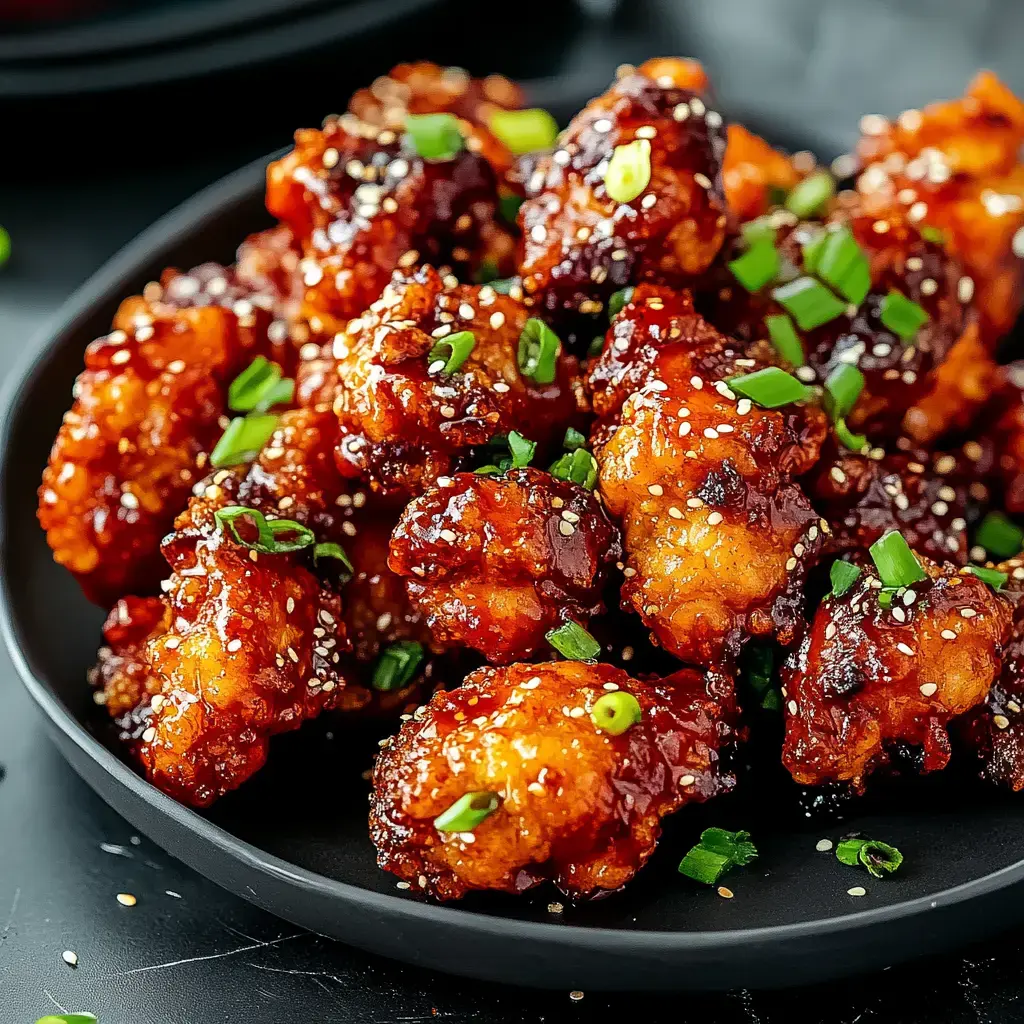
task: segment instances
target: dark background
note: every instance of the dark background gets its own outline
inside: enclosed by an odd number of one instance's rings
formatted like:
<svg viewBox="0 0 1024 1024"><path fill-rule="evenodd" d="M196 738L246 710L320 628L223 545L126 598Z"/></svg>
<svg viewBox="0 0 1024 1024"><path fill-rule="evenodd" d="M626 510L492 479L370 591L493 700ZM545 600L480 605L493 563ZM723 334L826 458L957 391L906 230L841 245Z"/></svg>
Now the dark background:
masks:
<svg viewBox="0 0 1024 1024"><path fill-rule="evenodd" d="M349 92L399 60L421 57L538 79L537 96L598 92L617 64L659 53L687 53L704 59L716 84L722 110L780 139L832 156L852 142L860 113L887 113L959 92L978 65L992 66L1019 91L1024 89L1024 4L991 0L859 0L702 0L676 4L635 0L616 13L612 1L520 3L507 11L462 2L408 3L392 22L387 0L376 0L372 17L344 20L356 5L339 4L333 34L318 26L311 50L298 23L270 28L259 49L218 37L216 57L166 42L134 55L133 70L146 82L131 90L95 91L132 71L123 60L37 65L0 58L0 221L12 234L15 257L0 274L0 376L9 374L59 303L122 243L197 189L254 157L286 144L292 129L342 107ZM856 1024L860 1022L1001 1024L1024 1019L1024 944L1015 935L961 954L814 990L664 998L528 992L430 975L361 954L278 921L214 887L139 837L80 782L50 744L6 657L0 653L0 1024L27 1024L56 1009L95 1011L103 1024L169 1024L458 1022L608 1021L626 1016L709 1024ZM292 49L276 62L266 60L269 34ZM77 970L60 960L65 948L79 954ZM136 895L135 908L118 905L118 891ZM180 18L202 4L180 5Z"/></svg>

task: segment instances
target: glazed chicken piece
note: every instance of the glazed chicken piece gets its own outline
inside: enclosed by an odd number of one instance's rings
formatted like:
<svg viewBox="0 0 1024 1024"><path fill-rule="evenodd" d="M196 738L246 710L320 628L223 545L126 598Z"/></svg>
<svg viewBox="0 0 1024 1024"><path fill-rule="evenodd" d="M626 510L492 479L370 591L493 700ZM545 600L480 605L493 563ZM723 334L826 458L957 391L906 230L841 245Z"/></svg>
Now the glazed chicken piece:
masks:
<svg viewBox="0 0 1024 1024"><path fill-rule="evenodd" d="M726 202L730 212L738 221L748 221L767 213L773 204L773 196L777 191L787 192L799 182L801 175L790 157L769 145L766 141L739 124L730 124L727 130L727 143L723 164L722 177Z"/></svg>
<svg viewBox="0 0 1024 1024"><path fill-rule="evenodd" d="M439 642L475 648L496 665L524 659L549 649L544 634L570 620L585 626L590 617L603 611L602 596L610 568L621 556L617 532L591 491L539 469L513 469L498 477L464 473L446 479L410 503L401 516L391 542L390 568L404 578L409 595Z"/></svg>
<svg viewBox="0 0 1024 1024"><path fill-rule="evenodd" d="M397 275L379 300L334 341L335 371L339 384L334 406L343 430L338 461L343 474L366 481L380 493L416 495L440 477L457 469L473 447L487 444L495 436L516 430L543 446L560 439L578 412L574 383L576 360L560 354L555 357L549 383L524 376L518 361L519 343L529 315L522 305L487 286L459 285L425 266L409 276ZM446 356L430 355L439 341L470 331L475 340L463 363L450 373L445 372Z"/></svg>
<svg viewBox="0 0 1024 1024"><path fill-rule="evenodd" d="M578 315L598 314L613 291L644 280L679 286L708 267L723 242L726 221L720 176L726 138L721 117L691 88L695 81L692 62L659 60L623 74L605 94L591 101L561 134L555 153L540 160L527 185L527 198L518 214L525 241L520 273L526 302L557 323L578 321ZM649 151L650 177L642 193L630 202L617 202L608 194L603 177L616 147L635 143Z"/></svg>
<svg viewBox="0 0 1024 1024"><path fill-rule="evenodd" d="M228 269L208 263L187 274L169 273L147 288L147 296L125 299L115 316L115 330L87 346L84 370L74 385L74 401L57 435L39 491L39 517L56 560L74 573L91 600L108 607L125 593L153 591L164 570L157 545L186 503L194 483L205 475L207 455L223 433L228 383L259 354L288 364L288 347L269 340L271 296L259 296L240 287Z"/></svg>
<svg viewBox="0 0 1024 1024"><path fill-rule="evenodd" d="M1004 646L1010 638L1011 604L978 577L950 566L941 567L921 559L928 578L888 595L892 605L885 607L881 582L873 569L866 568L843 597L826 597L816 613L809 630L781 673L787 711L783 763L800 785L815 786L830 782L846 783L854 793L864 792L866 777L902 748L920 748L919 770L927 772L944 768L950 759L949 724L984 702L1000 671Z"/></svg>
<svg viewBox="0 0 1024 1024"><path fill-rule="evenodd" d="M682 660L707 665L737 654L747 636L776 636L783 645L792 642L799 628L807 570L815 564L828 528L793 478L814 465L826 432L826 421L819 408L792 404L777 410L764 409L730 390L725 379L757 370L760 365L693 312L688 298L660 288L641 288L612 324L603 352L589 378L595 410L602 418L595 432L601 495L611 516L620 523L627 556L622 601L636 609L659 643Z"/></svg>
<svg viewBox="0 0 1024 1024"><path fill-rule="evenodd" d="M979 417L978 441L984 454L979 461L1003 508L1014 516L1024 514L1024 363L1019 362L999 367L996 389Z"/></svg>
<svg viewBox="0 0 1024 1024"><path fill-rule="evenodd" d="M267 209L289 227L304 255L298 266L304 286L304 315L318 317L338 330L377 300L396 267L408 270L419 263L450 264L455 272L468 277L488 256L483 228L494 223L498 203L497 176L486 160L466 147L446 159L424 160L406 138L390 128L378 128L348 114L327 119L323 128L297 131L295 149L268 167Z"/></svg>
<svg viewBox="0 0 1024 1024"><path fill-rule="evenodd" d="M941 232L949 249L967 268L963 289L973 293L981 315L982 337L989 350L1012 326L1021 307L1024 279L1021 257L1024 252L1024 163L1020 157L1024 136L1024 105L992 72L982 71L976 76L961 99L933 104L921 110L906 110L894 123L873 114L861 120L862 137L856 150L865 168L856 186L876 211L901 205L912 221Z"/></svg>
<svg viewBox="0 0 1024 1024"><path fill-rule="evenodd" d="M663 817L687 803L701 802L733 788L734 776L721 764L721 751L731 741L731 682L686 669L659 683L643 683L610 666L576 662L553 662L474 671L457 690L435 694L384 748L375 765L370 827L380 866L407 881L411 889L449 900L481 888L520 894L549 878L567 895L586 896L619 889L631 879L654 850ZM617 735L597 727L591 717L597 701L613 693L633 696L641 718ZM492 814L457 831L442 831L434 823L449 807L470 795L495 807Z"/></svg>

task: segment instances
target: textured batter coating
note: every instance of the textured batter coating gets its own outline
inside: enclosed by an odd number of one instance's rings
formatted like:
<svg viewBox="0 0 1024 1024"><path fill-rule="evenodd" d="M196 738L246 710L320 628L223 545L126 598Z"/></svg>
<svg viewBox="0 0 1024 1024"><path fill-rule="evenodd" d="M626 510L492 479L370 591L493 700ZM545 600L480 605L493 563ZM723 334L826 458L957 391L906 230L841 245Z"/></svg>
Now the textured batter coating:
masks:
<svg viewBox="0 0 1024 1024"><path fill-rule="evenodd" d="M561 135L555 153L539 161L527 185L528 196L518 215L525 242L520 274L526 300L545 315L572 322L566 314L595 314L614 290L645 280L678 285L707 268L723 242L726 219L720 176L725 139L721 116L690 88L676 84L678 80L693 81L689 63L663 60L651 65L655 77L648 77L647 64L617 80L607 93L591 101ZM650 145L650 181L640 196L628 203L618 203L607 194L603 175L616 147L638 141ZM677 64L681 79L671 73Z"/></svg>
<svg viewBox="0 0 1024 1024"><path fill-rule="evenodd" d="M618 534L591 491L536 469L518 469L493 477L464 472L445 481L407 505L392 538L389 566L405 579L407 591L439 642L474 647L496 665L523 659L548 649L544 634L570 619L582 625L603 610L602 596L610 566L620 559Z"/></svg>
<svg viewBox="0 0 1024 1024"><path fill-rule="evenodd" d="M782 761L797 782L807 786L839 781L862 793L867 775L887 762L896 747L920 748L919 771L943 769L950 759L949 723L984 702L999 673L1011 623L1010 604L976 576L926 562L927 579L893 593L890 608L881 603L881 580L868 568L842 598L827 597L818 610L809 629L782 672L787 719Z"/></svg>
<svg viewBox="0 0 1024 1024"><path fill-rule="evenodd" d="M435 695L384 748L375 765L370 827L381 867L402 877L412 889L450 900L478 888L520 893L549 878L568 895L583 896L620 889L653 853L663 817L687 803L701 802L731 789L735 780L719 758L731 735L730 682L687 670L659 683L642 683L607 665L561 662L478 670L459 689ZM468 792L497 793L500 806L471 832L441 832L433 820ZM589 715L596 701L612 690L629 692L640 705L643 719L618 736L599 731Z"/></svg>
<svg viewBox="0 0 1024 1024"><path fill-rule="evenodd" d="M783 643L792 642L799 627L806 573L815 563L828 527L792 478L813 466L826 433L825 418L817 407L792 405L772 412L732 393L724 379L757 369L759 364L736 351L736 346L691 311L688 300L664 289L640 289L612 325L602 355L590 377L595 409L606 419L596 436L607 439L594 450L600 467L600 492L611 515L620 522L628 561L622 599L638 611L658 642L681 659L707 665L736 654L747 635L776 636Z"/></svg>
<svg viewBox="0 0 1024 1024"><path fill-rule="evenodd" d="M385 493L418 494L440 476L455 470L472 449L514 429L543 445L560 438L578 410L574 385L575 359L559 355L552 383L540 384L522 374L517 359L520 337L529 315L521 304L487 286L460 285L443 279L432 267L422 267L410 276L397 275L379 300L334 341L339 386L334 405L343 433L338 458L341 471ZM460 367L450 374L443 371L447 356L431 358L430 352L443 338L466 331L473 333L476 342Z"/></svg>

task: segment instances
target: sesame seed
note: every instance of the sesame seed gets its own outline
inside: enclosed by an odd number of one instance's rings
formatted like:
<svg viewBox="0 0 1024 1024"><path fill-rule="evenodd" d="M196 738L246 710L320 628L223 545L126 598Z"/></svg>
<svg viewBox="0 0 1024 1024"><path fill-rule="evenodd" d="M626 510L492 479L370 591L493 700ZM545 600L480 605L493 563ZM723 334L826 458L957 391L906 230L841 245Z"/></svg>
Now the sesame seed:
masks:
<svg viewBox="0 0 1024 1024"><path fill-rule="evenodd" d="M827 839L821 839L816 844L815 849L819 852L827 852L833 850L833 842Z"/></svg>
<svg viewBox="0 0 1024 1024"><path fill-rule="evenodd" d="M137 901L136 897L134 895L127 893L118 893L116 896L117 901L122 905L128 907L132 907L136 905Z"/></svg>
<svg viewBox="0 0 1024 1024"><path fill-rule="evenodd" d="M723 520L724 518L720 512L715 511L710 514L707 519L708 525L713 526L719 525Z"/></svg>
<svg viewBox="0 0 1024 1024"><path fill-rule="evenodd" d="M704 429L703 433L705 438L710 439L717 439L719 436L718 432L715 428L709 427Z"/></svg>
<svg viewBox="0 0 1024 1024"><path fill-rule="evenodd" d="M1010 723L1008 719L1003 715L997 714L993 716L993 722L996 727L1001 730L1004 730L1009 727Z"/></svg>
<svg viewBox="0 0 1024 1024"><path fill-rule="evenodd" d="M734 895L733 891L728 888L724 886L719 886L717 891L720 896L725 899L732 899Z"/></svg>
<svg viewBox="0 0 1024 1024"><path fill-rule="evenodd" d="M706 190L711 189L712 183L710 179L702 173L698 172L693 175L694 180L698 185Z"/></svg>
<svg viewBox="0 0 1024 1024"><path fill-rule="evenodd" d="M959 279L957 292L959 301L965 304L970 302L973 297L975 288L973 279L968 276L964 276Z"/></svg>
<svg viewBox="0 0 1024 1024"><path fill-rule="evenodd" d="M680 103L673 108L673 119L680 122L686 120L690 114L690 109L688 103Z"/></svg>
<svg viewBox="0 0 1024 1024"><path fill-rule="evenodd" d="M957 633L949 629L943 629L940 635L947 640L957 640Z"/></svg>
<svg viewBox="0 0 1024 1024"><path fill-rule="evenodd" d="M678 520L683 518L683 514L680 509L676 506L669 506L668 513L670 517Z"/></svg>
<svg viewBox="0 0 1024 1024"><path fill-rule="evenodd" d="M680 786L685 787L690 786L694 784L696 780L694 775L690 774L686 774L680 778L679 782Z"/></svg>
<svg viewBox="0 0 1024 1024"><path fill-rule="evenodd" d="M558 527L560 534L567 537L572 536L575 532L575 527L570 523L563 520L559 522Z"/></svg>
<svg viewBox="0 0 1024 1024"><path fill-rule="evenodd" d="M938 289L938 284L933 278L925 278L920 285L920 289L923 295L929 296L935 294Z"/></svg>
<svg viewBox="0 0 1024 1024"><path fill-rule="evenodd" d="M847 890L848 895L852 897L862 897L866 895L866 889L862 886L855 886Z"/></svg>
<svg viewBox="0 0 1024 1024"><path fill-rule="evenodd" d="M705 114L706 110L705 104L698 98L693 98L690 102L690 107L693 113L698 116L702 116Z"/></svg>
<svg viewBox="0 0 1024 1024"><path fill-rule="evenodd" d="M688 499L686 503L689 508L695 509L703 507L704 503L702 499L695 497Z"/></svg>
<svg viewBox="0 0 1024 1024"><path fill-rule="evenodd" d="M703 387L703 379L697 375L691 377L690 382L691 386L700 391Z"/></svg>
<svg viewBox="0 0 1024 1024"><path fill-rule="evenodd" d="M457 538L455 533L449 529L442 529L439 533L440 538L450 543L454 543Z"/></svg>
<svg viewBox="0 0 1024 1024"><path fill-rule="evenodd" d="M936 693L938 688L937 684L933 682L929 682L921 685L919 689L922 695L926 697L929 697Z"/></svg>
<svg viewBox="0 0 1024 1024"><path fill-rule="evenodd" d="M963 618L968 619L975 617L977 613L974 609L968 608L961 608L960 613Z"/></svg>
<svg viewBox="0 0 1024 1024"><path fill-rule="evenodd" d="M792 571L796 569L798 564L798 560L794 557L790 557L787 561L785 565L786 571Z"/></svg>
<svg viewBox="0 0 1024 1024"><path fill-rule="evenodd" d="M798 367L795 372L797 377L805 383L812 382L817 378L814 370L811 366L803 365L805 366Z"/></svg>
<svg viewBox="0 0 1024 1024"><path fill-rule="evenodd" d="M71 967L77 967L79 961L78 960L78 954L71 950L64 950L61 955L63 961Z"/></svg>
<svg viewBox="0 0 1024 1024"><path fill-rule="evenodd" d="M830 622L826 627L825 634L825 638L828 640L832 639L837 633L837 626L833 623Z"/></svg>
<svg viewBox="0 0 1024 1024"><path fill-rule="evenodd" d="M649 493L655 496L662 496L664 492L663 487L659 484L653 484L648 486Z"/></svg>
<svg viewBox="0 0 1024 1024"><path fill-rule="evenodd" d="M789 712L793 715L797 714L798 710L798 703L794 700L789 700L787 707Z"/></svg>
<svg viewBox="0 0 1024 1024"><path fill-rule="evenodd" d="M574 990L569 993L569 997L571 1001L576 1002L581 1001L584 997L584 992L579 990Z"/></svg>
<svg viewBox="0 0 1024 1024"><path fill-rule="evenodd" d="M242 645L241 639L236 638L227 643L227 650L232 653L236 652L241 649Z"/></svg>
<svg viewBox="0 0 1024 1024"><path fill-rule="evenodd" d="M543 243L546 238L546 228L541 224L535 224L530 232L530 236L533 241L537 243Z"/></svg>
<svg viewBox="0 0 1024 1024"><path fill-rule="evenodd" d="M548 912L554 914L561 914L564 910L564 906L559 902L552 902L547 905Z"/></svg>
<svg viewBox="0 0 1024 1024"><path fill-rule="evenodd" d="M155 727L150 726L142 733L142 741L146 743L152 742L156 737L157 732Z"/></svg>
<svg viewBox="0 0 1024 1024"><path fill-rule="evenodd" d="M908 645L902 642L897 644L897 649L904 654L908 656L913 656L915 653L913 649Z"/></svg>

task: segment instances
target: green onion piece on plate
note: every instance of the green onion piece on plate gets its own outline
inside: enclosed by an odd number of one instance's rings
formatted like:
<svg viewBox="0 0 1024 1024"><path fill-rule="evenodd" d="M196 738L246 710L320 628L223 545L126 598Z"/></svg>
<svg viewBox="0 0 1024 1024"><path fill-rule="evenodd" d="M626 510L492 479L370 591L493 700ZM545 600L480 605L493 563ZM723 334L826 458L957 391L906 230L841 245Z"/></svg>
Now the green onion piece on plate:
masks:
<svg viewBox="0 0 1024 1024"><path fill-rule="evenodd" d="M515 156L551 149L558 135L558 126L553 116L546 110L539 108L517 110L497 110L490 116L489 129Z"/></svg>
<svg viewBox="0 0 1024 1024"><path fill-rule="evenodd" d="M513 194L507 194L499 197L499 214L505 221L511 225L516 225L520 208L524 200L520 197Z"/></svg>
<svg viewBox="0 0 1024 1024"><path fill-rule="evenodd" d="M772 343L779 355L791 365L798 367L805 364L805 356L802 343L789 316L785 314L765 316L765 323Z"/></svg>
<svg viewBox="0 0 1024 1024"><path fill-rule="evenodd" d="M642 720L642 709L635 696L625 691L620 690L602 695L594 704L590 717L596 728L613 735L620 735Z"/></svg>
<svg viewBox="0 0 1024 1024"><path fill-rule="evenodd" d="M813 275L817 273L819 261L829 236L827 231L821 229L812 233L810 237L802 243L803 265L807 273Z"/></svg>
<svg viewBox="0 0 1024 1024"><path fill-rule="evenodd" d="M989 554L999 559L1011 558L1019 554L1024 546L1024 531L1004 514L998 511L989 513L983 520L978 528L975 538L975 543L986 549Z"/></svg>
<svg viewBox="0 0 1024 1024"><path fill-rule="evenodd" d="M825 404L828 411L834 419L845 417L851 412L865 385L865 379L858 367L842 362L830 373L825 382Z"/></svg>
<svg viewBox="0 0 1024 1024"><path fill-rule="evenodd" d="M98 1019L94 1014L86 1012L77 1012L73 1013L64 1013L57 1015L47 1015L37 1020L34 1024L98 1024Z"/></svg>
<svg viewBox="0 0 1024 1024"><path fill-rule="evenodd" d="M607 309L609 320L614 319L631 300L635 289L630 285L613 293L608 300Z"/></svg>
<svg viewBox="0 0 1024 1024"><path fill-rule="evenodd" d="M483 791L465 794L434 820L434 826L439 832L471 832L498 808L500 800L496 793Z"/></svg>
<svg viewBox="0 0 1024 1024"><path fill-rule="evenodd" d="M489 282L490 287L497 293L506 295L510 294L513 287L517 285L519 279L515 277L501 279L496 279Z"/></svg>
<svg viewBox="0 0 1024 1024"><path fill-rule="evenodd" d="M749 374L730 379L727 384L731 390L748 398L764 408L776 408L805 399L810 395L810 390L794 376L777 367L768 367Z"/></svg>
<svg viewBox="0 0 1024 1024"><path fill-rule="evenodd" d="M462 331L447 336L436 342L428 353L428 373L437 370L446 375L450 375L460 369L476 345L475 335L469 331Z"/></svg>
<svg viewBox="0 0 1024 1024"><path fill-rule="evenodd" d="M629 203L641 195L650 183L651 173L651 145L648 139L637 139L632 142L616 146L609 161L604 176L604 181L608 196L616 203Z"/></svg>
<svg viewBox="0 0 1024 1024"><path fill-rule="evenodd" d="M942 230L933 226L926 225L922 225L919 230L921 237L928 241L938 245L944 245L946 241L946 236Z"/></svg>
<svg viewBox="0 0 1024 1024"><path fill-rule="evenodd" d="M851 838L837 843L836 856L840 862L849 866L863 866L874 878L880 878L897 870L903 862L903 854L896 848L883 842L861 838Z"/></svg>
<svg viewBox="0 0 1024 1024"><path fill-rule="evenodd" d="M579 431L571 427L566 430L563 442L563 447L570 452L586 446L587 441L584 435Z"/></svg>
<svg viewBox="0 0 1024 1024"><path fill-rule="evenodd" d="M994 569L975 565L971 565L966 567L963 571L974 575L997 591L1004 587L1009 578L1009 575Z"/></svg>
<svg viewBox="0 0 1024 1024"><path fill-rule="evenodd" d="M541 319L529 318L526 323L520 336L518 348L518 365L522 375L543 386L551 383L555 380L557 360L561 350L561 343L557 335Z"/></svg>
<svg viewBox="0 0 1024 1024"><path fill-rule="evenodd" d="M531 441L516 431L511 431L508 436L508 444L512 459L510 468L524 468L530 465L536 449L536 443Z"/></svg>
<svg viewBox="0 0 1024 1024"><path fill-rule="evenodd" d="M354 568L351 562L343 548L335 542L323 542L315 545L313 554L314 558L314 562L318 563L321 559L328 558L334 559L340 561L349 572L354 572Z"/></svg>
<svg viewBox="0 0 1024 1024"><path fill-rule="evenodd" d="M880 307L880 318L884 326L894 333L906 344L913 340L921 326L928 322L930 318L927 312L919 305L909 299L897 290L893 288L882 300Z"/></svg>
<svg viewBox="0 0 1024 1024"><path fill-rule="evenodd" d="M836 194L835 180L829 172L821 171L810 175L797 184L789 193L785 202L786 209L800 218L809 217L820 211L825 204Z"/></svg>
<svg viewBox="0 0 1024 1024"><path fill-rule="evenodd" d="M248 367L229 384L228 403L231 409L238 412L249 412L257 408L266 396L283 377L279 367L262 356L257 356Z"/></svg>
<svg viewBox="0 0 1024 1024"><path fill-rule="evenodd" d="M382 651L375 665L371 681L372 688L381 692L389 692L400 689L411 680L424 657L424 650L421 644L411 641L400 641L391 644Z"/></svg>
<svg viewBox="0 0 1024 1024"><path fill-rule="evenodd" d="M12 249L12 244L10 236L7 230L0 226L0 268L9 261Z"/></svg>
<svg viewBox="0 0 1024 1024"><path fill-rule="evenodd" d="M593 660L601 652L601 646L590 633L577 623L571 620L545 634L549 644L567 659L572 660Z"/></svg>
<svg viewBox="0 0 1024 1024"><path fill-rule="evenodd" d="M850 451L861 452L868 446L868 441L865 435L854 433L848 426L844 417L840 417L835 420L833 425L836 436L840 443Z"/></svg>
<svg viewBox="0 0 1024 1024"><path fill-rule="evenodd" d="M905 587L928 578L918 559L901 534L897 531L890 531L885 534L870 547L869 551L884 587Z"/></svg>
<svg viewBox="0 0 1024 1024"><path fill-rule="evenodd" d="M745 866L758 856L756 848L750 841L750 833L745 831L730 832L719 828L708 828L701 833L700 841L685 856L679 866L679 872L699 882L710 885L715 883L725 871L734 866Z"/></svg>
<svg viewBox="0 0 1024 1024"><path fill-rule="evenodd" d="M268 520L260 510L238 505L224 507L215 511L214 517L221 531L228 530L236 542L249 549L266 554L282 554L304 549L315 543L315 536L312 530L297 521L285 519ZM248 519L257 529L257 541L245 540L238 532L237 523L238 519Z"/></svg>
<svg viewBox="0 0 1024 1024"><path fill-rule="evenodd" d="M598 467L596 461L591 453L582 448L577 449L562 456L551 465L549 472L558 479L568 480L588 490L593 490L597 482L598 474Z"/></svg>
<svg viewBox="0 0 1024 1024"><path fill-rule="evenodd" d="M210 464L215 468L231 467L252 462L273 434L279 419L275 414L251 414L245 417L237 417L232 419L210 456Z"/></svg>
<svg viewBox="0 0 1024 1024"><path fill-rule="evenodd" d="M747 291L754 293L776 279L780 269L780 256L772 241L763 238L758 240L742 255L728 262L728 268L735 278Z"/></svg>
<svg viewBox="0 0 1024 1024"><path fill-rule="evenodd" d="M748 247L752 246L757 242L766 240L774 244L776 240L776 229L772 222L771 216L766 215L754 219L745 223L740 226L740 233Z"/></svg>
<svg viewBox="0 0 1024 1024"><path fill-rule="evenodd" d="M859 305L863 302L871 288L870 266L867 256L858 244L849 228L844 227L836 231L828 232L823 246L817 259L817 274L850 302Z"/></svg>
<svg viewBox="0 0 1024 1024"><path fill-rule="evenodd" d="M841 598L850 590L862 574L862 569L848 562L837 560L832 565L830 571L830 579L832 586L831 595L836 598Z"/></svg>
<svg viewBox="0 0 1024 1024"><path fill-rule="evenodd" d="M405 124L406 135L418 155L426 160L450 160L464 149L464 142L457 117L449 113L430 113L428 114L407 114Z"/></svg>
<svg viewBox="0 0 1024 1024"><path fill-rule="evenodd" d="M773 290L772 295L793 317L801 330L812 330L842 315L846 310L846 305L840 300L822 283L808 276L803 276Z"/></svg>

